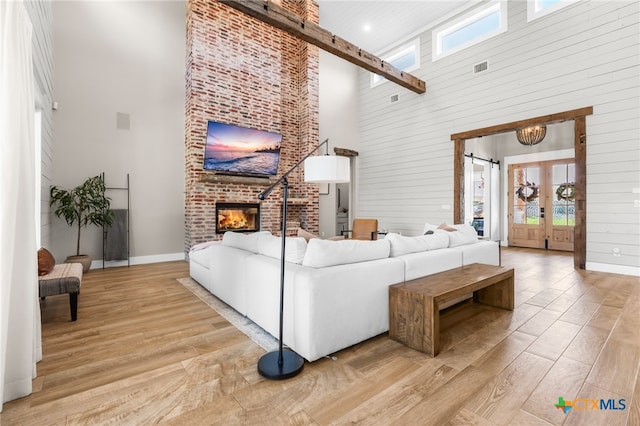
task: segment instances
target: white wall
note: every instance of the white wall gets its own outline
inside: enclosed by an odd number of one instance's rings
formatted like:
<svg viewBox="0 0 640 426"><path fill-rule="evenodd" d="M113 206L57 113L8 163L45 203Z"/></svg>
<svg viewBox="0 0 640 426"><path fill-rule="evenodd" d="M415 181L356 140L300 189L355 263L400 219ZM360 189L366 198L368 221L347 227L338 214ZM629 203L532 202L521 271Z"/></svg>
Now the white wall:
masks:
<svg viewBox="0 0 640 426"><path fill-rule="evenodd" d="M426 81L427 93L418 95L389 83L370 89L368 73L360 71L360 181L359 202L361 215L379 218L382 227L414 234L419 233L424 222L436 223L452 221L453 185L453 145L450 134L590 106L594 106L594 114L587 119L587 269L611 268L624 273L640 273L640 209L633 204L640 196L632 191L640 189L639 57L639 2L584 0L528 24L526 20L526 2L508 2L508 31L489 40L435 62L431 61L431 31L421 33L422 67L414 74ZM485 60L489 60L489 70L473 75L473 65ZM391 94L400 92L400 102L390 105L388 99ZM612 256L613 247L621 247L621 256Z"/></svg>
<svg viewBox="0 0 640 426"><path fill-rule="evenodd" d="M320 142L329 137L330 150L332 155L335 147L358 150L359 141L358 130L358 67L338 57L324 51L320 50L319 75L319 124ZM335 235L335 226L337 206L335 184L330 184L329 195L320 195L319 206L319 228L321 235L327 237ZM352 161L358 162L357 158Z"/></svg>
<svg viewBox="0 0 640 426"><path fill-rule="evenodd" d="M54 2L54 23L55 46L54 71L55 100L60 106L54 114L54 173L53 184L69 188L79 185L88 177L105 172L107 186L123 187L129 172L131 183L130 229L131 257L140 264L145 259L164 260L171 258L183 258L184 232L184 206L185 2L71 2ZM75 233L60 219L52 217L51 244L58 262L75 251ZM102 259L102 237L100 228L93 227L83 230L81 250L96 259ZM116 113L129 114L130 130L116 129ZM118 193L110 192L114 199L113 208L124 207Z"/></svg>

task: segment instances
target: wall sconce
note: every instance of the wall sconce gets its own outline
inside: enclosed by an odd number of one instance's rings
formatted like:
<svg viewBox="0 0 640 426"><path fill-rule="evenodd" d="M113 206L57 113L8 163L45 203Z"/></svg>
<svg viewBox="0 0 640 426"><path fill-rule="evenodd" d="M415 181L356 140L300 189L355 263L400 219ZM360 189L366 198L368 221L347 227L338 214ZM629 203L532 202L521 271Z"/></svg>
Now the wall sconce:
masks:
<svg viewBox="0 0 640 426"><path fill-rule="evenodd" d="M539 143L543 140L546 135L546 125L536 125L516 130L516 135L518 140L521 144L530 146L535 145Z"/></svg>

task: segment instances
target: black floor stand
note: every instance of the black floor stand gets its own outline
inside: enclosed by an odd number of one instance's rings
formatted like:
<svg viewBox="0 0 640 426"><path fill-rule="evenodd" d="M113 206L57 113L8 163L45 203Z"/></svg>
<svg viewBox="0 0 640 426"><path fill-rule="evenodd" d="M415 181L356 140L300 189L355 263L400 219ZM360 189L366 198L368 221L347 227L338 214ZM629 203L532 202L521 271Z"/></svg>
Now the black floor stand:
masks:
<svg viewBox="0 0 640 426"><path fill-rule="evenodd" d="M288 184L287 175L292 169L273 185L283 182L282 232L281 245L280 274L280 296L279 319L279 349L268 353L264 355L259 359L258 366L258 371L263 377L274 380L278 380L287 379L295 376L302 371L304 364L304 359L296 353L290 350L283 350L283 317L284 293L285 271L285 253L287 208L288 192ZM266 197L273 188L273 186L257 196L262 200Z"/></svg>
<svg viewBox="0 0 640 426"><path fill-rule="evenodd" d="M294 352L289 350L282 350L282 363L279 362L280 351L275 351L267 353L260 358L258 364L258 371L263 377L274 380L278 380L287 379L295 376L301 372L304 366L304 360L301 356Z"/></svg>

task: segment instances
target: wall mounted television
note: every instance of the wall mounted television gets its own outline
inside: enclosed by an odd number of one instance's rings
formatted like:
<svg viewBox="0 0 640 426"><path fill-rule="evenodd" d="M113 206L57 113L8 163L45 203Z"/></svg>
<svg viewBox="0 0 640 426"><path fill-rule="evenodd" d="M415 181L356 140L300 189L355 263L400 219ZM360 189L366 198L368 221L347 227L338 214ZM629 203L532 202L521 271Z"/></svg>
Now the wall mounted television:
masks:
<svg viewBox="0 0 640 426"><path fill-rule="evenodd" d="M282 135L275 133L212 121L208 121L203 169L226 174L262 177L276 176L280 155L280 147Z"/></svg>

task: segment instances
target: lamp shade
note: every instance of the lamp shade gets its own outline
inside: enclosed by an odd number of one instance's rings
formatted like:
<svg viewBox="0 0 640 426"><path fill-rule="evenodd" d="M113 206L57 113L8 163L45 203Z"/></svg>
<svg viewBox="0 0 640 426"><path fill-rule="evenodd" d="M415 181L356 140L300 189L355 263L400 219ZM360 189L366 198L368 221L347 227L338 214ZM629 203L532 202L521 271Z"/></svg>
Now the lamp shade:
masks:
<svg viewBox="0 0 640 426"><path fill-rule="evenodd" d="M321 155L307 158L304 162L304 178L305 182L322 183L332 183L349 182L350 178L350 161L348 157L340 156Z"/></svg>

